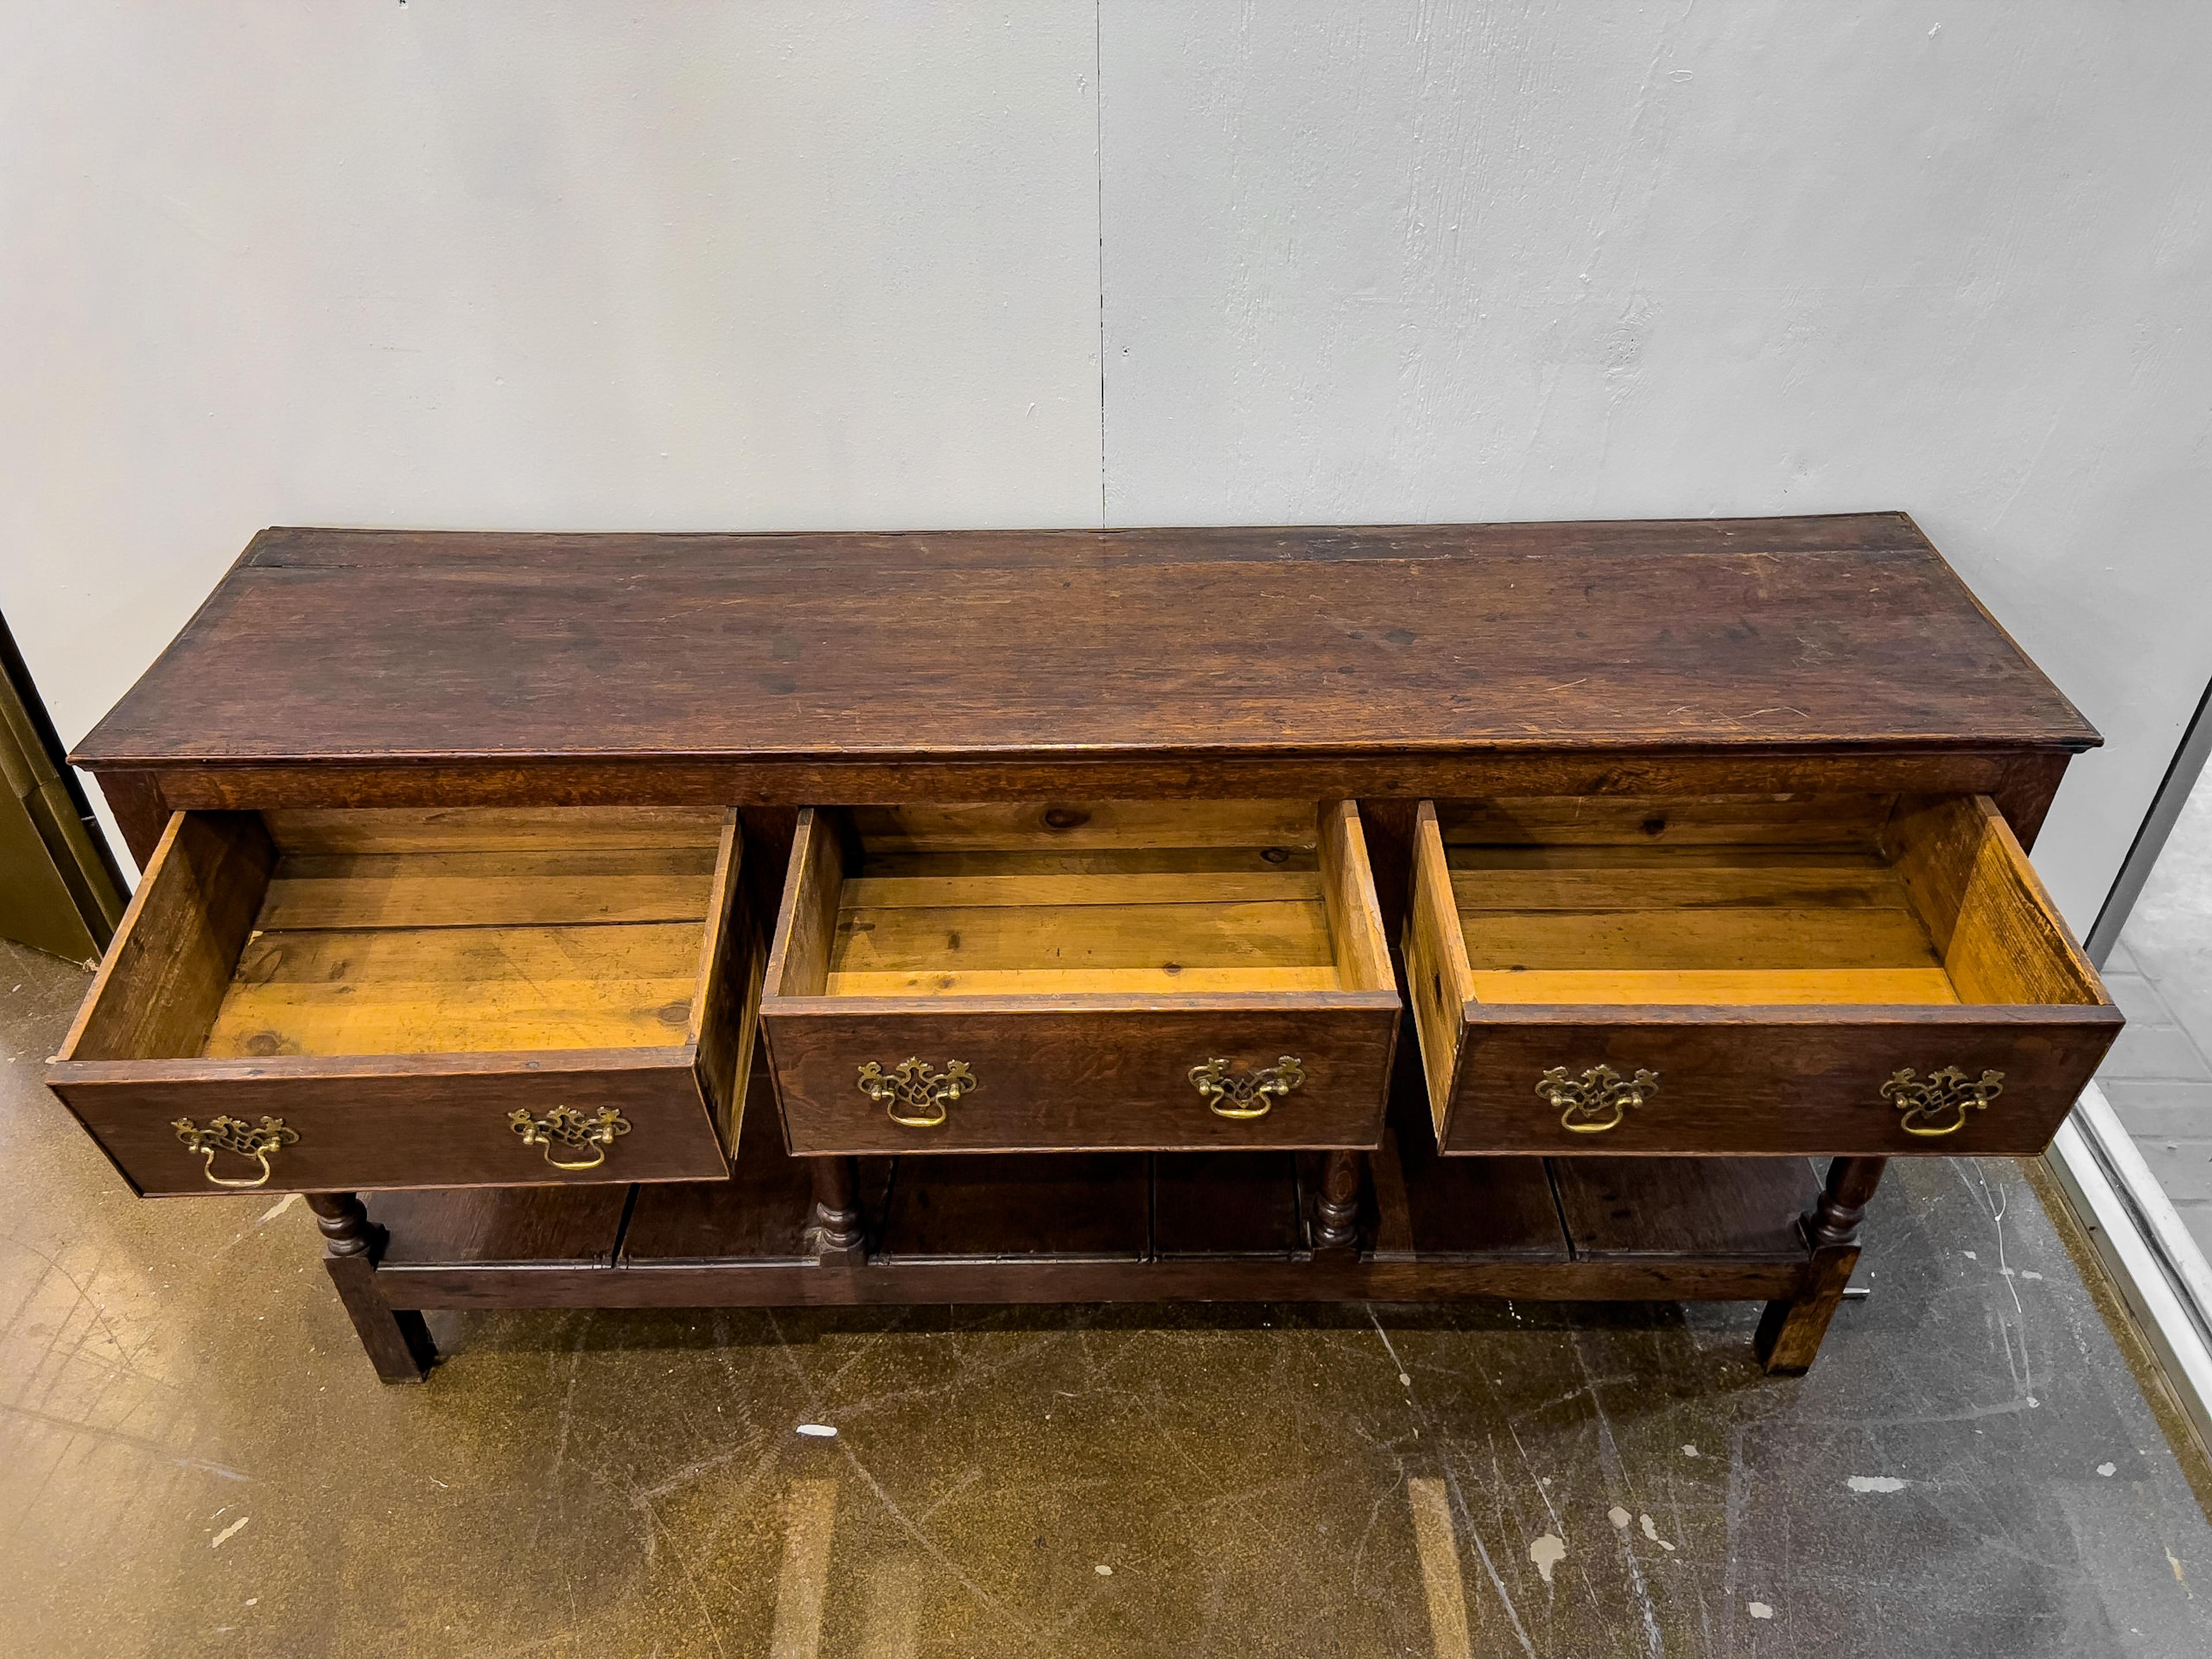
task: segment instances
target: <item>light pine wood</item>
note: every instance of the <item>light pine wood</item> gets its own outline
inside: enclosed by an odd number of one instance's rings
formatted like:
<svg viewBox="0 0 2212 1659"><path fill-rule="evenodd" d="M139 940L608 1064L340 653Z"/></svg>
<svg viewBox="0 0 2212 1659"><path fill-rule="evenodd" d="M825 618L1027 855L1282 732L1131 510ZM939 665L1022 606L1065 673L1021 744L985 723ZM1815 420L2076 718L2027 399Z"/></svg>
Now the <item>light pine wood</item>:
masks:
<svg viewBox="0 0 2212 1659"><path fill-rule="evenodd" d="M1771 846L1874 848L1895 796L1805 794L1635 798L1605 795L1500 798L1438 805L1440 833L1447 845L1664 845Z"/></svg>
<svg viewBox="0 0 2212 1659"><path fill-rule="evenodd" d="M1939 965L1923 968L1691 970L1475 971L1470 975L1474 997L1482 1003L1503 1005L1674 1005L1957 1004L1960 1001L1948 974Z"/></svg>
<svg viewBox="0 0 2212 1659"><path fill-rule="evenodd" d="M768 997L807 997L825 995L832 948L836 938L840 896L846 881L843 843L830 813L810 806L799 811L767 972Z"/></svg>
<svg viewBox="0 0 2212 1659"><path fill-rule="evenodd" d="M95 1060L185 1058L197 1054L219 1008L269 878L276 851L253 814L177 814L171 817L57 1059Z"/></svg>
<svg viewBox="0 0 2212 1659"><path fill-rule="evenodd" d="M717 848L725 811L716 807L580 806L552 808L424 807L417 808L273 808L261 815L279 850L296 854L391 853L520 849L624 850L645 848Z"/></svg>
<svg viewBox="0 0 2212 1659"><path fill-rule="evenodd" d="M1050 972L1103 968L1327 966L1333 959L1324 903L1315 899L1262 902L1046 905L842 911L831 963L832 973L1025 969Z"/></svg>
<svg viewBox="0 0 2212 1659"><path fill-rule="evenodd" d="M1460 913L1469 961L1477 971L1522 969L1534 970L1722 970L1937 968L1942 965L1921 921L1910 908L1853 907L1832 908L1663 909L1514 912L1468 909Z"/></svg>
<svg viewBox="0 0 2212 1659"><path fill-rule="evenodd" d="M287 983L236 988L227 1000L204 1051L209 1060L273 1055L337 1056L677 1047L684 1044L693 981L689 974L673 979L597 978L540 981L520 992L514 983L464 984L382 981L325 986Z"/></svg>
<svg viewBox="0 0 2212 1659"><path fill-rule="evenodd" d="M1900 877L1876 854L1755 854L1748 849L1602 848L1560 849L1451 848L1453 893L1461 908L1509 911L1729 908L1753 907L1881 907L1911 909L1913 902ZM1516 855L1526 851L1551 854L1543 865L1524 862ZM1698 864L1680 864L1694 851L1706 855Z"/></svg>
<svg viewBox="0 0 2212 1659"><path fill-rule="evenodd" d="M1081 848L1030 846L949 851L917 852L871 846L866 851L865 880L992 877L1205 873L1271 876L1320 870L1318 847L1269 843L1263 846L1127 846Z"/></svg>
<svg viewBox="0 0 2212 1659"><path fill-rule="evenodd" d="M1322 804L1316 816L1327 917L1334 958L1342 987L1346 989L1389 991L1396 987L1372 872L1355 805L1348 800Z"/></svg>
<svg viewBox="0 0 2212 1659"><path fill-rule="evenodd" d="M1423 801L1416 812L1413 842L1413 900L1403 940L1407 980L1432 1118L1441 1139L1443 1121L1454 1093L1463 1037L1464 1006L1476 996L1434 805Z"/></svg>
<svg viewBox="0 0 2212 1659"><path fill-rule="evenodd" d="M327 928L658 921L702 916L715 869L713 848L524 850L286 856L278 865L258 924L264 929Z"/></svg>
<svg viewBox="0 0 2212 1659"><path fill-rule="evenodd" d="M912 972L886 971L833 972L829 977L826 994L834 997L939 997L1026 995L1051 997L1091 994L1135 995L1158 994L1325 992L1340 989L1340 975L1334 964L1285 968L1255 967L1163 969L1016 969Z"/></svg>
<svg viewBox="0 0 2212 1659"><path fill-rule="evenodd" d="M1925 918L1962 1002L1977 1004L2104 1004L2107 1000L2097 975L2066 927L2002 815L1985 796L1903 801L1885 835L1900 872Z"/></svg>
<svg viewBox="0 0 2212 1659"><path fill-rule="evenodd" d="M1218 872L932 876L888 878L863 877L846 882L840 904L851 911L958 907L1009 907L1158 904L1213 904L1240 902L1321 901L1325 894L1320 870L1279 872L1263 868L1261 872L1229 873Z"/></svg>

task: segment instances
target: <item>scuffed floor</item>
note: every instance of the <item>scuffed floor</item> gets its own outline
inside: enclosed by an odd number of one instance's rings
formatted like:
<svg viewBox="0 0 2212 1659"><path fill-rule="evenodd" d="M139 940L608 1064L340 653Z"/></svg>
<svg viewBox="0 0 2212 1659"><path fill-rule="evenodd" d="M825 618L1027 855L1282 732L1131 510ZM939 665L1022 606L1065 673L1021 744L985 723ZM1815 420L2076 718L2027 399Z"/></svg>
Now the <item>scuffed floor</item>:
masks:
<svg viewBox="0 0 2212 1659"><path fill-rule="evenodd" d="M2115 1340L2021 1171L2008 1163L1895 1165L1869 1216L1872 1299L1845 1306L1810 1377L1768 1382L1748 1358L1753 1309L1224 1310L515 1315L434 1317L448 1361L422 1389L377 1385L323 1276L304 1206L261 1198L137 1202L37 1080L86 983L80 970L0 945L0 1652L30 1654L1425 1655L2201 1655L2212 1650L2212 1534Z"/></svg>

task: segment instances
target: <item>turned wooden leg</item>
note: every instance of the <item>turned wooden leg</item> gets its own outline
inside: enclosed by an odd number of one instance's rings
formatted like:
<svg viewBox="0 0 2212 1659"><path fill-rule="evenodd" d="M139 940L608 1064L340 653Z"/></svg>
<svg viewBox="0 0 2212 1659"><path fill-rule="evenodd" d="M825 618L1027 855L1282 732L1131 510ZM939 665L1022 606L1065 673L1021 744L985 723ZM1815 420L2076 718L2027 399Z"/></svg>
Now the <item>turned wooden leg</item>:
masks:
<svg viewBox="0 0 2212 1659"><path fill-rule="evenodd" d="M1331 1151L1325 1155L1316 1212L1313 1253L1316 1260L1356 1260L1358 1249L1357 1218L1363 1165L1362 1154L1353 1151Z"/></svg>
<svg viewBox="0 0 2212 1659"><path fill-rule="evenodd" d="M814 1195L805 1239L822 1265L859 1266L865 1262L864 1225L857 1196L854 1160L848 1156L811 1158Z"/></svg>
<svg viewBox="0 0 2212 1659"><path fill-rule="evenodd" d="M1822 1192L1798 1224L1809 1251L1808 1287L1796 1297L1768 1303L1755 1336L1755 1352L1770 1374L1802 1375L1812 1364L1860 1255L1859 1226L1887 1164L1883 1158L1837 1158L1830 1163Z"/></svg>
<svg viewBox="0 0 2212 1659"><path fill-rule="evenodd" d="M383 1231L369 1223L365 1210L355 1192L308 1193L305 1197L327 1243L324 1261L379 1378L386 1382L422 1382L435 1358L435 1349L420 1312L389 1309L375 1286L376 1261L384 1244Z"/></svg>

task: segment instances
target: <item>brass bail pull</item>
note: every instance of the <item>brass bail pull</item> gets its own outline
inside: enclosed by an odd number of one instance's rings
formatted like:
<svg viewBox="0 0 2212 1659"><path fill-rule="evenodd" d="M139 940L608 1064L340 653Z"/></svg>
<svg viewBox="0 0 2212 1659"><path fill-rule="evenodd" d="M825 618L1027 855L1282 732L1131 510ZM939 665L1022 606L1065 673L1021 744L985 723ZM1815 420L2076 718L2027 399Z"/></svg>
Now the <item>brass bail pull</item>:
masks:
<svg viewBox="0 0 2212 1659"><path fill-rule="evenodd" d="M1965 1126L1969 1109L1984 1109L2003 1091L2004 1073L1985 1068L1976 1080L1958 1066L1948 1066L1932 1073L1925 1080L1919 1080L1912 1068L1899 1068L1880 1089L1881 1097L1891 1102L1901 1114L1899 1125L1906 1133L1928 1139L1954 1133Z"/></svg>
<svg viewBox="0 0 2212 1659"><path fill-rule="evenodd" d="M965 1061L951 1059L943 1073L935 1072L917 1057L909 1057L886 1073L877 1061L864 1062L858 1068L857 1087L866 1097L884 1106L890 1121L905 1127L929 1128L945 1123L950 1105L981 1086Z"/></svg>
<svg viewBox="0 0 2212 1659"><path fill-rule="evenodd" d="M171 1123L179 1140L189 1150L203 1157L204 1178L212 1185L230 1188L255 1188L265 1185L272 1177L271 1153L300 1139L297 1133L286 1127L283 1119L263 1115L256 1127L228 1115L218 1115L203 1130L191 1118L179 1118ZM252 1160L258 1165L259 1174L252 1178L225 1177L214 1173L215 1160L219 1151Z"/></svg>
<svg viewBox="0 0 2212 1659"><path fill-rule="evenodd" d="M1301 1059L1287 1054L1280 1056L1273 1066L1233 1071L1231 1060L1213 1058L1191 1068L1188 1077L1213 1114L1224 1118L1242 1121L1264 1117L1276 1101L1298 1088L1305 1079Z"/></svg>
<svg viewBox="0 0 2212 1659"><path fill-rule="evenodd" d="M1601 1065L1585 1069L1578 1078L1571 1079L1565 1067L1551 1067L1541 1075L1534 1091L1560 1113L1560 1127L1571 1133L1586 1134L1605 1133L1620 1126L1629 1109L1638 1107L1657 1092L1659 1079L1657 1073L1640 1068L1626 1079L1608 1066Z"/></svg>
<svg viewBox="0 0 2212 1659"><path fill-rule="evenodd" d="M508 1124L526 1146L540 1146L544 1161L553 1168L571 1172L597 1169L607 1161L608 1150L616 1138L631 1132L631 1124L614 1108L605 1108L589 1118L570 1106L561 1105L540 1118L520 1108L510 1114ZM567 1160L554 1155L556 1146L589 1151L589 1157Z"/></svg>

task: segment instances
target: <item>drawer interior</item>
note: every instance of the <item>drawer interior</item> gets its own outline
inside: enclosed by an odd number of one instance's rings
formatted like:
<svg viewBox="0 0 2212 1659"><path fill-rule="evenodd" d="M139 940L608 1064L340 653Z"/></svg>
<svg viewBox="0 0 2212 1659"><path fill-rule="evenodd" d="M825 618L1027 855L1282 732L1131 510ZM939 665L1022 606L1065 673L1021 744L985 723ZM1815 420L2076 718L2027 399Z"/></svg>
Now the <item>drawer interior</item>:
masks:
<svg viewBox="0 0 2212 1659"><path fill-rule="evenodd" d="M788 997L880 998L1391 990L1394 981L1355 805L1305 801L1101 802L816 809L803 817L770 981L771 994Z"/></svg>
<svg viewBox="0 0 2212 1659"><path fill-rule="evenodd" d="M374 1055L672 1048L698 1040L718 923L718 862L731 856L720 809L558 808L526 810L305 810L179 815L149 874L137 949L118 953L73 1051L79 1060Z"/></svg>
<svg viewBox="0 0 2212 1659"><path fill-rule="evenodd" d="M1771 796L1664 799L1534 798L1437 805L1436 819L1474 1001L1501 1005L2096 1004L2103 1000L2094 974L2063 926L2001 813L1981 797Z"/></svg>

